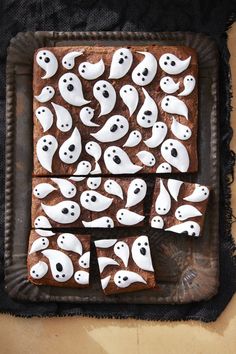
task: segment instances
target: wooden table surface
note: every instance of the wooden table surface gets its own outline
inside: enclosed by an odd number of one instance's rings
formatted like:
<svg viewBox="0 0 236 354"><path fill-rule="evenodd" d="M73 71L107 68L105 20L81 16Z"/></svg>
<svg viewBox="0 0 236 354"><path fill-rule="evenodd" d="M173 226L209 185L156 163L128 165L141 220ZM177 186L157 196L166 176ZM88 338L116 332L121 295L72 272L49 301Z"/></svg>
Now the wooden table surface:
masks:
<svg viewBox="0 0 236 354"><path fill-rule="evenodd" d="M236 353L236 295L234 297L220 317L215 323L205 324L197 322L174 322L166 323L130 320L103 320L77 317L71 318L63 318L41 319L37 318L29 319L16 318L6 315L0 315L0 354L65 354L113 354L124 353L151 354L155 353L182 354L231 354ZM233 81L233 92L236 92L236 22L229 32L229 46L231 54L231 65ZM232 126L236 131L236 94L233 99ZM232 204L236 215L236 181L232 187ZM236 141L235 137L231 147L236 152ZM233 224L233 235L236 236L236 224Z"/></svg>

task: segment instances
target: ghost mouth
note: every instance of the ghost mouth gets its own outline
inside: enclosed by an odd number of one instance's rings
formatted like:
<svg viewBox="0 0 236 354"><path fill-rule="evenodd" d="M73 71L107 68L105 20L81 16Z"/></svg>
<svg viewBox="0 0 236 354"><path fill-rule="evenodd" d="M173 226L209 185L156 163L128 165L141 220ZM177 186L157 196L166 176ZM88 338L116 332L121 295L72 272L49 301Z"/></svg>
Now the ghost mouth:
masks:
<svg viewBox="0 0 236 354"><path fill-rule="evenodd" d="M48 151L48 146L44 145L42 148L44 152L45 150L45 152Z"/></svg>
<svg viewBox="0 0 236 354"><path fill-rule="evenodd" d="M171 154L173 157L177 157L178 154L176 149L174 148L171 149Z"/></svg>
<svg viewBox="0 0 236 354"><path fill-rule="evenodd" d="M47 57L44 59L45 63L49 63L50 62L50 58L48 57Z"/></svg>
<svg viewBox="0 0 236 354"><path fill-rule="evenodd" d="M142 255L146 255L146 249L143 247L140 248L140 252Z"/></svg>
<svg viewBox="0 0 236 354"><path fill-rule="evenodd" d="M124 59L122 58L119 59L119 64L123 64L124 63Z"/></svg>
<svg viewBox="0 0 236 354"><path fill-rule="evenodd" d="M107 90L104 90L102 94L104 98L108 98L109 96L109 94Z"/></svg>
<svg viewBox="0 0 236 354"><path fill-rule="evenodd" d="M142 73L144 75L142 76L147 76L148 74L148 70L149 69L145 68Z"/></svg>
<svg viewBox="0 0 236 354"><path fill-rule="evenodd" d="M140 192L140 188L136 188L134 191L134 194L138 194Z"/></svg>
<svg viewBox="0 0 236 354"><path fill-rule="evenodd" d="M110 129L111 132L115 132L118 128L119 127L115 124L114 123Z"/></svg>
<svg viewBox="0 0 236 354"><path fill-rule="evenodd" d="M68 149L69 149L69 151L73 152L75 149L75 145L73 144L71 144Z"/></svg>
<svg viewBox="0 0 236 354"><path fill-rule="evenodd" d="M113 157L113 161L117 164L120 164L121 162L121 160L118 155L116 155Z"/></svg>
<svg viewBox="0 0 236 354"><path fill-rule="evenodd" d="M70 84L67 86L67 90L71 92L72 91L74 90L74 86L71 84Z"/></svg>

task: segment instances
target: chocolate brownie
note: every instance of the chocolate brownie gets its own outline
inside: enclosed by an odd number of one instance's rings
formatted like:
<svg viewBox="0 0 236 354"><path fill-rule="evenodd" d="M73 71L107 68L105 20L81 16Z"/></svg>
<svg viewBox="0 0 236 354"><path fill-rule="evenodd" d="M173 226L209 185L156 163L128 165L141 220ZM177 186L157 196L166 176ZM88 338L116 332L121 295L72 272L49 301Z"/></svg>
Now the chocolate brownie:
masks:
<svg viewBox="0 0 236 354"><path fill-rule="evenodd" d="M35 53L33 74L34 166L33 172L35 176L58 175L121 174L181 172L193 172L198 170L197 145L198 98L197 82L198 70L196 51L192 48L180 46L143 45L139 46L116 47L96 46L61 47L40 48ZM85 160L88 167L82 165Z"/></svg>
<svg viewBox="0 0 236 354"><path fill-rule="evenodd" d="M156 285L154 270L152 263L148 237L144 235L140 236L120 239L104 239L95 241L98 263L101 279L101 285L103 290L106 295L136 291L145 289L154 288Z"/></svg>

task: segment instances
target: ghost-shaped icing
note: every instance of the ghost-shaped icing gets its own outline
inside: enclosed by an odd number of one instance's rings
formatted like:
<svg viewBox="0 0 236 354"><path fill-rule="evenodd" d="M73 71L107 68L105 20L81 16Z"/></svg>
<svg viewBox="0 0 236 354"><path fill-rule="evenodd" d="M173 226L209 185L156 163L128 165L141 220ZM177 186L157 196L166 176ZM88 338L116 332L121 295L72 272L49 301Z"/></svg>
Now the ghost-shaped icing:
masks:
<svg viewBox="0 0 236 354"><path fill-rule="evenodd" d="M103 240L98 240L94 241L96 247L101 248L108 248L113 246L117 241L117 239L101 239Z"/></svg>
<svg viewBox="0 0 236 354"><path fill-rule="evenodd" d="M154 271L151 258L150 249L149 244L148 237L144 235L137 237L133 244L131 249L132 257L137 266L142 269L148 271Z"/></svg>
<svg viewBox="0 0 236 354"><path fill-rule="evenodd" d="M131 284L136 283L142 283L146 284L146 282L143 278L142 276L137 273L131 271L125 270L119 270L114 276L114 283L120 288L126 288L130 286Z"/></svg>
<svg viewBox="0 0 236 354"><path fill-rule="evenodd" d="M110 146L105 150L104 155L104 161L107 169L110 173L115 174L126 174L124 173L131 174L136 173L142 169L142 166L138 166L132 163L127 153L119 147L115 146Z"/></svg>
<svg viewBox="0 0 236 354"><path fill-rule="evenodd" d="M50 265L52 275L54 279L58 282L65 282L69 280L72 276L74 272L73 264L69 256L68 256L64 253L60 251L52 249L48 249L43 251L42 252L43 255L48 258Z"/></svg>
<svg viewBox="0 0 236 354"><path fill-rule="evenodd" d="M109 79L119 79L126 75L130 68L132 64L133 60L133 56L131 51L127 48L120 48L115 51L113 55L111 64L110 69Z"/></svg>
<svg viewBox="0 0 236 354"><path fill-rule="evenodd" d="M89 103L90 101L86 100L83 95L82 85L80 79L73 73L66 73L59 78L58 86L59 90L62 97L66 102L74 106L78 106L79 107Z"/></svg>
<svg viewBox="0 0 236 354"><path fill-rule="evenodd" d="M171 199L169 194L165 186L164 185L162 180L160 180L160 189L159 194L155 202L155 209L158 215L164 215L168 213L171 207Z"/></svg>
<svg viewBox="0 0 236 354"><path fill-rule="evenodd" d="M127 85L122 86L119 93L121 98L124 103L128 108L130 116L134 113L137 107L139 99L138 91L137 90L134 86L130 85L127 84Z"/></svg>
<svg viewBox="0 0 236 354"><path fill-rule="evenodd" d="M101 108L101 113L100 111L99 117L103 115L109 114L113 109L115 105L116 99L116 94L115 90L111 84L107 81L103 80L98 80L95 84L93 88L93 94L99 103Z"/></svg>
<svg viewBox="0 0 236 354"><path fill-rule="evenodd" d="M151 220L151 227L154 228L159 229L163 229L164 227L164 221L162 217L160 216L154 216Z"/></svg>
<svg viewBox="0 0 236 354"><path fill-rule="evenodd" d="M120 139L127 134L127 133L129 129L129 123L127 119L121 115L114 115L108 119L100 130L95 133L91 133L90 135L100 142L112 142L116 141Z"/></svg>
<svg viewBox="0 0 236 354"><path fill-rule="evenodd" d="M153 54L152 54L148 52L143 52L139 51L137 52L143 55L144 55L144 59L136 66L132 73L132 79L134 83L140 86L144 86L149 84L150 83L151 83L155 76L157 71L157 61Z"/></svg>
<svg viewBox="0 0 236 354"><path fill-rule="evenodd" d="M141 178L137 178L132 181L131 182L128 188L127 195L127 201L125 207L129 208L134 206L141 202L145 197L147 192L147 186L146 182L142 179Z"/></svg>
<svg viewBox="0 0 236 354"><path fill-rule="evenodd" d="M47 102L52 99L55 94L55 91L53 87L51 86L45 86L41 91L39 95L35 96L34 96L37 100L38 101L41 103L43 103Z"/></svg>
<svg viewBox="0 0 236 354"><path fill-rule="evenodd" d="M198 237L200 233L200 228L199 224L193 221L188 221L181 223L170 227L165 229L165 231L169 231L174 232L181 234L186 234L190 236L193 236Z"/></svg>
<svg viewBox="0 0 236 354"><path fill-rule="evenodd" d="M57 239L57 245L62 249L67 251L71 251L80 254L78 255L82 255L83 249L81 242L74 234L68 233L62 233Z"/></svg>
<svg viewBox="0 0 236 354"><path fill-rule="evenodd" d="M172 179L168 179L167 184L168 189L171 195L175 201L178 201L178 196L180 188L183 183L183 182L178 180Z"/></svg>
<svg viewBox="0 0 236 354"><path fill-rule="evenodd" d="M39 106L35 112L35 114L41 125L43 129L43 132L45 132L50 129L53 123L53 115L51 111L48 107L44 106Z"/></svg>
<svg viewBox="0 0 236 354"><path fill-rule="evenodd" d="M47 263L43 262L44 261L39 261L39 262L32 266L30 270L30 276L34 279L40 279L44 277L47 273L48 271L48 267Z"/></svg>
<svg viewBox="0 0 236 354"><path fill-rule="evenodd" d="M132 130L134 131L131 131L124 145L122 146L125 147L132 147L136 146L141 142L142 138L142 134L137 130Z"/></svg>
<svg viewBox="0 0 236 354"><path fill-rule="evenodd" d="M137 115L137 122L141 127L145 128L149 128L153 126L157 119L158 115L158 109L156 104L154 100L153 99L144 88L142 88L145 98L144 102L139 111Z"/></svg>
<svg viewBox="0 0 236 354"><path fill-rule="evenodd" d="M105 65L102 58L97 63L83 62L79 65L78 69L79 73L84 79L89 80L94 80L101 76L104 73L105 69Z"/></svg>
<svg viewBox="0 0 236 354"><path fill-rule="evenodd" d="M41 215L39 216L35 219L34 224L35 228L45 229L49 228L53 228L52 227L48 219L47 218L47 217Z"/></svg>
<svg viewBox="0 0 236 354"><path fill-rule="evenodd" d="M33 243L29 252L29 254L30 254L43 250L41 249L46 249L49 245L49 240L45 237L41 237L37 239L33 242Z"/></svg>
<svg viewBox="0 0 236 354"><path fill-rule="evenodd" d="M52 102L52 105L55 111L57 119L56 124L57 127L60 131L65 132L69 131L71 129L72 125L72 118L70 113L67 109L60 105L56 104Z"/></svg>
<svg viewBox="0 0 236 354"><path fill-rule="evenodd" d="M119 266L119 263L111 258L107 257L98 257L97 260L98 260L99 270L101 274L105 268L105 267L113 265L111 266Z"/></svg>
<svg viewBox="0 0 236 354"><path fill-rule="evenodd" d="M114 247L114 251L115 255L121 259L124 264L125 268L126 267L128 266L129 256L130 254L129 247L126 242L122 241L118 241L115 245Z"/></svg>
<svg viewBox="0 0 236 354"><path fill-rule="evenodd" d="M111 276L111 275L108 276L104 278L101 278L101 285L103 290L108 286Z"/></svg>
<svg viewBox="0 0 236 354"><path fill-rule="evenodd" d="M87 180L87 184L88 188L95 190L96 189L100 186L101 182L101 177L89 177Z"/></svg>
<svg viewBox="0 0 236 354"><path fill-rule="evenodd" d="M83 53L83 51L73 51L68 53L63 57L62 62L62 64L65 69L69 70L73 68L75 64L75 58L76 58L82 55Z"/></svg>
<svg viewBox="0 0 236 354"><path fill-rule="evenodd" d="M165 77L163 77L160 81L160 86L163 92L164 92L168 94L172 94L176 92L179 88L179 82L175 83L175 82L172 77L167 76Z"/></svg>
<svg viewBox="0 0 236 354"><path fill-rule="evenodd" d="M141 151L139 151L136 155L142 163L143 164L146 166L151 167L155 165L156 161L156 160L154 156L151 152L143 150Z"/></svg>
<svg viewBox="0 0 236 354"><path fill-rule="evenodd" d="M123 200L123 191L119 183L114 180L109 179L105 181L104 186L105 191L110 194L113 195L117 196Z"/></svg>
<svg viewBox="0 0 236 354"><path fill-rule="evenodd" d="M41 199L45 198L48 195L55 190L57 189L50 184L48 183L41 183L37 185L36 185L33 190L33 195L38 198Z"/></svg>
<svg viewBox="0 0 236 354"><path fill-rule="evenodd" d="M82 222L85 228L114 228L114 222L111 218L107 216L102 216L104 217L100 217L89 222L83 221Z"/></svg>
<svg viewBox="0 0 236 354"><path fill-rule="evenodd" d="M38 52L36 56L36 61L39 66L44 70L45 70L45 75L40 78L45 79L46 79L50 78L56 74L58 67L58 62L56 57L51 51L44 49Z"/></svg>
<svg viewBox="0 0 236 354"><path fill-rule="evenodd" d="M98 212L103 211L110 207L110 206L112 203L113 199L105 196L100 193L95 191L88 190L81 193L80 200L81 205L86 209L91 211Z"/></svg>
<svg viewBox="0 0 236 354"><path fill-rule="evenodd" d="M172 169L170 165L171 164L169 164L165 162L163 163L162 163L157 167L156 172L157 173L171 173Z"/></svg>
<svg viewBox="0 0 236 354"><path fill-rule="evenodd" d="M150 138L144 141L145 144L150 148L155 148L161 144L165 138L168 130L167 125L163 122L157 122L153 125L152 130L152 134Z"/></svg>
<svg viewBox="0 0 236 354"><path fill-rule="evenodd" d="M131 226L131 225L135 225L144 220L145 216L141 215L129 210L122 208L123 209L119 209L116 215L118 222L124 225Z"/></svg>
<svg viewBox="0 0 236 354"><path fill-rule="evenodd" d="M185 146L180 142L176 140L172 139L166 139L168 140L164 141L161 147L161 153L164 159L170 164L175 167L180 171L183 172L187 172L190 162L188 152Z"/></svg>
<svg viewBox="0 0 236 354"><path fill-rule="evenodd" d="M46 237L50 237L55 235L55 233L51 231L42 229L35 229L35 231L39 236Z"/></svg>
<svg viewBox="0 0 236 354"><path fill-rule="evenodd" d="M77 189L75 185L66 179L58 178L51 178L51 179L54 183L58 185L59 188L62 195L66 198L72 198L76 195L77 191Z"/></svg>
<svg viewBox="0 0 236 354"><path fill-rule="evenodd" d="M203 215L202 214L197 208L191 205L181 205L181 206L177 208L175 212L175 216L178 220L183 221L187 219L199 216Z"/></svg>
<svg viewBox="0 0 236 354"><path fill-rule="evenodd" d="M205 186L203 186L199 184L195 184L195 188L193 192L188 196L183 198L183 200L191 202L201 202L205 200L209 197L209 189Z"/></svg>
<svg viewBox="0 0 236 354"><path fill-rule="evenodd" d="M79 162L76 171L74 173L69 179L77 182L81 181L86 178L85 177L87 175L88 175L91 170L91 163L88 161L84 161L84 160ZM80 177L83 176L85 176L84 177Z"/></svg>
<svg viewBox="0 0 236 354"><path fill-rule="evenodd" d="M191 60L191 56L184 60L180 60L178 57L173 54L169 53L166 53L161 56L159 60L159 64L162 70L166 72L167 74L171 75L175 75L179 74L188 68L189 65Z"/></svg>
<svg viewBox="0 0 236 354"><path fill-rule="evenodd" d="M49 172L52 172L52 161L55 153L58 147L58 143L55 137L51 135L46 135L41 137L38 141L36 145L36 154L41 166Z"/></svg>
<svg viewBox="0 0 236 354"><path fill-rule="evenodd" d="M188 109L185 103L178 98L174 96L168 95L163 98L161 102L161 107L163 110L164 111L171 114L175 114L183 116L187 119L188 119Z"/></svg>
<svg viewBox="0 0 236 354"><path fill-rule="evenodd" d="M178 122L173 116L172 118L173 120L171 126L171 131L178 139L183 140L187 140L191 137L192 133L191 129L187 126Z"/></svg>
<svg viewBox="0 0 236 354"><path fill-rule="evenodd" d="M83 124L90 127L94 127L99 126L99 125L93 122L91 122L91 120L94 116L94 109L90 107L86 106L87 107L83 107L80 112L80 118Z"/></svg>
<svg viewBox="0 0 236 354"><path fill-rule="evenodd" d="M177 95L180 96L185 96L190 95L193 91L195 87L196 83L196 82L195 78L191 75L187 75L187 77L186 75L183 82L184 86L184 90Z"/></svg>
<svg viewBox="0 0 236 354"><path fill-rule="evenodd" d="M89 272L81 270L77 271L76 271L74 275L74 279L76 282L77 283L81 285L88 285L89 283Z"/></svg>
<svg viewBox="0 0 236 354"><path fill-rule="evenodd" d="M90 264L90 252L88 251L89 252L85 252L80 258L78 264L79 262L80 267L85 268L85 269L89 268Z"/></svg>
<svg viewBox="0 0 236 354"><path fill-rule="evenodd" d="M71 135L61 146L59 150L59 156L62 162L63 162L67 164L71 164L77 161L80 155L82 150L81 137L79 130L75 127Z"/></svg>
<svg viewBox="0 0 236 354"><path fill-rule="evenodd" d="M63 201L53 205L46 205L42 203L41 202L41 206L47 216L52 220L60 224L67 224L75 222L79 217L80 215L80 208L79 204L73 201Z"/></svg>
<svg viewBox="0 0 236 354"><path fill-rule="evenodd" d="M90 141L85 145L85 149L88 154L94 158L96 162L99 161L100 157L101 157L102 151L100 146L97 142L91 141Z"/></svg>

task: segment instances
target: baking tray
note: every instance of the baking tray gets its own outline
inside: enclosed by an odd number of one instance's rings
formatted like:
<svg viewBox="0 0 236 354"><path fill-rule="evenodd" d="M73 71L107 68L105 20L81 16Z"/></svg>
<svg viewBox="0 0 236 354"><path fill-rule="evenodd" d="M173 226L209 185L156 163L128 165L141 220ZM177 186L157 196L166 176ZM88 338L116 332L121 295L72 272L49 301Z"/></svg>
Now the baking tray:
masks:
<svg viewBox="0 0 236 354"><path fill-rule="evenodd" d="M12 39L8 49L7 68L6 109L6 189L5 232L5 289L12 298L23 301L52 301L75 302L156 304L161 303L186 303L209 299L217 293L219 281L218 247L219 241L219 168L217 107L218 99L218 53L213 40L203 34L183 33L95 32L28 32L20 33ZM32 104L32 75L34 50L41 47L77 45L100 45L118 46L131 44L185 45L196 49L199 62L199 122L198 137L199 173L175 176L186 181L202 183L212 187L203 235L197 239L153 229L146 227L142 229L138 228L105 230L95 230L91 233L92 239L108 237L125 237L136 233L149 235L153 259L158 281L157 289L117 295L105 296L101 290L98 269L94 255L94 249L92 245L91 280L91 287L84 289L72 289L33 285L27 279L27 269L26 264L28 240L30 229L31 183L33 149L32 136L33 121ZM148 176L148 183L153 184L156 176Z"/></svg>

